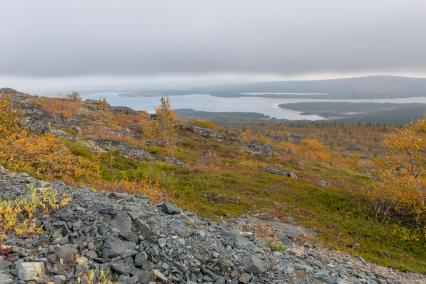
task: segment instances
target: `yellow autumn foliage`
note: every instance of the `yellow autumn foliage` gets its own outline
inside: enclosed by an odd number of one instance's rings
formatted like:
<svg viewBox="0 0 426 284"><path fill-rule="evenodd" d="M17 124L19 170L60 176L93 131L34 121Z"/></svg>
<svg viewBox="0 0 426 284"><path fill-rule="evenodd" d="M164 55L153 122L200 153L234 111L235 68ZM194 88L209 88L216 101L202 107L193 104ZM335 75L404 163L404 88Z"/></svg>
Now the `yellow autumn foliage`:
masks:
<svg viewBox="0 0 426 284"><path fill-rule="evenodd" d="M375 204L376 214L382 216L384 220L392 215L398 215L415 224L421 226L426 225L426 197L425 193L426 183L426 118L412 125L396 132L388 137L384 142L386 150L385 155L373 159L372 163L375 175L377 180L369 191L369 196Z"/></svg>
<svg viewBox="0 0 426 284"><path fill-rule="evenodd" d="M326 146L316 139L309 138L301 141L299 145L288 142L283 141L278 144L278 148L292 154L298 158L311 160L318 161L326 163L333 163L333 154L331 150Z"/></svg>
<svg viewBox="0 0 426 284"><path fill-rule="evenodd" d="M13 103L11 98L7 96L3 97L0 97L0 139L7 137L16 131L19 120L19 116L17 111L13 108Z"/></svg>
<svg viewBox="0 0 426 284"><path fill-rule="evenodd" d="M39 194L34 187L29 187L31 199L19 198L12 200L6 200L0 199L0 241L4 239L9 233L13 232L18 236L40 234L44 229L39 225L40 218L44 215L54 212L67 205L69 201L69 197L66 195L59 196L55 190L47 187L39 189Z"/></svg>
<svg viewBox="0 0 426 284"><path fill-rule="evenodd" d="M157 117L155 121L154 127L156 136L158 137L163 147L173 146L175 142L176 136L175 130L176 112L172 111L169 99L162 97L160 106L155 109Z"/></svg>
<svg viewBox="0 0 426 284"><path fill-rule="evenodd" d="M111 181L97 180L91 184L92 186L98 189L110 192L119 192L137 195L143 194L143 195L148 197L153 204L156 204L162 201L166 201L167 197L162 190L160 185L158 181L154 181L150 180L148 176L144 176L142 180L138 181L121 180L119 181Z"/></svg>

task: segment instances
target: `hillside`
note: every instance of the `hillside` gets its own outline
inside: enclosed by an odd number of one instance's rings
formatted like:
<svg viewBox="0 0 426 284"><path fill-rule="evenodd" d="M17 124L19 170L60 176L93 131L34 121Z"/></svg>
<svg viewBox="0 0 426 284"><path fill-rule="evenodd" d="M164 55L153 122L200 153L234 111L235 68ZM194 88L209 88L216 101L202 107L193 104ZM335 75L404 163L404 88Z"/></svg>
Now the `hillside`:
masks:
<svg viewBox="0 0 426 284"><path fill-rule="evenodd" d="M148 275L166 283L184 281L225 283L221 278L248 283L277 283L283 280L295 283L378 282L386 280L391 283L424 281L424 275L397 271L426 272L425 235L423 229L425 214L412 188L411 178L399 170L397 177L390 172L396 166L376 165L376 157L385 157L388 145L381 142L399 134L400 128L391 126L291 124L220 126L207 121L176 118L165 102L155 116L128 108L109 106L105 101L81 100L76 92L64 99L29 96L21 93L7 93L1 100L0 137L0 164L7 169L1 171L0 195L3 200L16 201L19 196L31 196L31 191L25 190L26 184L35 183L37 202L19 207L20 226L9 222L0 223L4 244L13 246L13 253L6 245L3 249L8 256L0 277L18 279L20 262L42 262L48 276L64 281L84 274L79 262L89 261L91 269L104 269L124 283L135 283L130 278L148 270ZM400 192L387 192L388 185L378 179L406 188L404 197L390 203L383 196L393 197ZM71 259L71 272L58 265L58 259L71 254L85 258ZM402 130L406 138L414 130L421 132L423 125L421 120L417 128ZM24 172L38 179L52 182L44 185L31 177L10 172ZM120 253L109 254L115 242ZM41 240L50 244L35 251ZM8 211L3 209L10 203L4 202L0 208L0 214ZM175 204L182 209L167 205L155 206L164 202ZM49 222L40 227L44 214ZM128 213L122 211L137 211L143 215ZM381 211L383 205L390 207L386 212ZM40 189L53 187L54 192ZM65 192L65 202L59 201ZM95 221L97 228L89 227ZM396 269L383 268L372 263Z"/></svg>
<svg viewBox="0 0 426 284"><path fill-rule="evenodd" d="M51 281L55 283L78 283L79 278L85 284L91 279L97 283L116 277L120 283L227 283L308 283L352 283L357 282L420 283L426 279L422 275L400 273L378 266L369 264L362 260L297 241L292 242L292 238L301 237L310 231L294 225L244 217L217 223L202 219L189 212L182 212L179 208L167 203L156 206L151 205L145 197L123 194L96 192L85 189L71 188L61 183L44 183L25 175L17 175L0 169L0 198L9 200L34 199L28 188L33 187L39 196L52 189L59 196L65 196L70 200L50 216L37 219L37 226L42 225L45 231L39 236L9 238L2 247L0 254L4 259L0 260L0 283L5 284L32 281L47 283ZM270 225L279 232L288 249L285 253L271 250L257 235L260 224ZM105 275L102 281L101 273Z"/></svg>
<svg viewBox="0 0 426 284"><path fill-rule="evenodd" d="M326 121L321 121L324 123L361 123L397 125L402 125L411 123L420 119L426 114L426 104L401 104L379 103L364 103L328 102L320 102L308 103L293 103L280 105L280 107L301 111L306 114L315 114L330 119Z"/></svg>

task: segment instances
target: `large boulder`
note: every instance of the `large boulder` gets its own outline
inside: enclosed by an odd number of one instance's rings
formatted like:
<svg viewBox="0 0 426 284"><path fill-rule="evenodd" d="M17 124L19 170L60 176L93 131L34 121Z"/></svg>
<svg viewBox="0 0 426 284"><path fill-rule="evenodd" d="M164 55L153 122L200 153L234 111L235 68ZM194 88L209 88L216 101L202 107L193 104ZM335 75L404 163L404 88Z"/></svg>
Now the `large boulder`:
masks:
<svg viewBox="0 0 426 284"><path fill-rule="evenodd" d="M165 162L174 164L178 166L182 166L185 165L185 162L179 160L173 157L164 157L163 160Z"/></svg>
<svg viewBox="0 0 426 284"><path fill-rule="evenodd" d="M162 210L164 213L172 215L181 213L181 210L175 205L165 202L167 203L162 203L160 206Z"/></svg>
<svg viewBox="0 0 426 284"><path fill-rule="evenodd" d="M245 257L243 261L244 265L244 271L248 272L249 273L255 273L253 274L261 273L265 271L266 271L266 265L258 256L254 255L250 255L246 257Z"/></svg>
<svg viewBox="0 0 426 284"><path fill-rule="evenodd" d="M138 113L138 112L128 107L120 106L111 106L110 108L113 113L122 114L130 115L134 115Z"/></svg>
<svg viewBox="0 0 426 284"><path fill-rule="evenodd" d="M295 173L287 171L277 169L269 167L268 166L265 170L266 172L271 174L284 176L293 178L297 178L297 175Z"/></svg>
<svg viewBox="0 0 426 284"><path fill-rule="evenodd" d="M196 135L207 138L222 138L222 136L211 130L210 129L198 127L198 126L191 125L186 127L187 130L195 134Z"/></svg>
<svg viewBox="0 0 426 284"><path fill-rule="evenodd" d="M254 154L266 157L267 158L272 158L273 154L273 150L271 146L254 140L245 145L248 151Z"/></svg>

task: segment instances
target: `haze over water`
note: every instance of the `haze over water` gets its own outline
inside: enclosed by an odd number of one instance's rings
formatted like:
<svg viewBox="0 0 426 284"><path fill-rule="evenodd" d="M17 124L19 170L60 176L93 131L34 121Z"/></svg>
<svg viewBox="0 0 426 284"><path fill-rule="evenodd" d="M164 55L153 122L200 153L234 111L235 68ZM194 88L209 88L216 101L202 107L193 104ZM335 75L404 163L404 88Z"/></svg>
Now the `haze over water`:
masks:
<svg viewBox="0 0 426 284"><path fill-rule="evenodd" d="M320 116L316 115L304 115L299 111L292 110L279 107L279 104L305 102L350 102L393 103L419 103L426 104L426 97L397 98L377 99L369 99L351 100L347 99L337 100L324 99L302 98L275 98L255 97L251 94L244 97L219 97L206 94L189 94L187 95L169 96L173 109L192 109L200 111L215 112L255 112L279 119L298 120L319 120L324 119ZM144 110L150 112L154 112L155 106L159 105L161 96L125 96L118 92L96 92L84 95L84 99L105 99L110 104L114 106L126 106L138 110Z"/></svg>

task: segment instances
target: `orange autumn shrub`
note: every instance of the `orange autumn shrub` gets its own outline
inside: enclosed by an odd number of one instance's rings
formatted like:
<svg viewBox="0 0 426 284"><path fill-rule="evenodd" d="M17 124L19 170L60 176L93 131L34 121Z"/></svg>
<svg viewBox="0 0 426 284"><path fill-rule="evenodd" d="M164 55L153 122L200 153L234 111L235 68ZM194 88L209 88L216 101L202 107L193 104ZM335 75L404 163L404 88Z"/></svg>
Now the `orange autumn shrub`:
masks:
<svg viewBox="0 0 426 284"><path fill-rule="evenodd" d="M49 112L53 113L63 118L68 119L72 118L73 117L77 114L84 103L80 100L76 100L54 99L50 99L48 100L42 100L38 102L42 108Z"/></svg>
<svg viewBox="0 0 426 284"><path fill-rule="evenodd" d="M100 175L100 170L98 165L94 162L82 157L73 155L69 149L63 144L61 140L50 135L34 135L25 130L19 128L19 113L12 108L12 103L10 98L2 98L0 101L0 137L0 164L10 170L20 172L26 172L39 178L56 179L60 179L71 182L75 182L84 181L96 178Z"/></svg>
<svg viewBox="0 0 426 284"><path fill-rule="evenodd" d="M148 197L153 204L156 204L162 201L167 200L167 196L162 190L160 185L158 181L152 181L147 178L141 181L130 181L126 180L116 181L111 181L97 180L91 185L97 189L112 192L118 192L132 194L136 195L138 194L142 194Z"/></svg>
<svg viewBox="0 0 426 284"><path fill-rule="evenodd" d="M147 113L143 113L139 115L138 128L139 132L142 136L143 138L148 139L153 139L155 136L155 128L154 130L155 123L152 123L150 120L150 115Z"/></svg>
<svg viewBox="0 0 426 284"><path fill-rule="evenodd" d="M22 172L26 172L40 178L46 178L50 180L59 179L70 182L74 182L85 181L97 178L100 172L99 166L94 162L80 156L73 155L69 149L65 147L59 139L49 135L36 136L24 131L20 131L10 136L9 139L2 139L0 142L1 147L0 152L0 164L12 171Z"/></svg>
<svg viewBox="0 0 426 284"><path fill-rule="evenodd" d="M238 136L241 141L247 143L251 142L255 140L257 140L258 136L251 131L247 130L248 131L245 131Z"/></svg>

